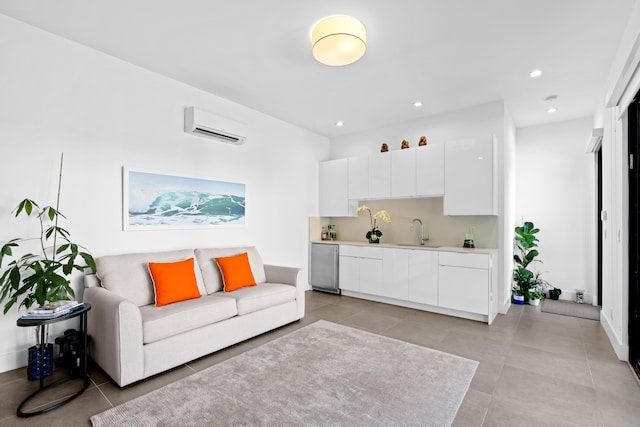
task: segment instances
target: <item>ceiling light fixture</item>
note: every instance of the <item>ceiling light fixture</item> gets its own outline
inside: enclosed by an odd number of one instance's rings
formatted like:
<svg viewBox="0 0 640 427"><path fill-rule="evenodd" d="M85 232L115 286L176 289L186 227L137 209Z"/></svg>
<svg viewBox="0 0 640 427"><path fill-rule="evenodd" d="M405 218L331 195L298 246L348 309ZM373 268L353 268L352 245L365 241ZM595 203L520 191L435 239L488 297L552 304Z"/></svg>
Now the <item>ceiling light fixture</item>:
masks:
<svg viewBox="0 0 640 427"><path fill-rule="evenodd" d="M418 107L422 107L423 105L424 104L420 101L415 101L413 104L413 106L417 108Z"/></svg>
<svg viewBox="0 0 640 427"><path fill-rule="evenodd" d="M344 125L345 124L341 121L337 121L339 122L336 122L336 126L339 127L343 127Z"/></svg>
<svg viewBox="0 0 640 427"><path fill-rule="evenodd" d="M529 76L531 78L536 78L541 76L542 74L542 70L538 69L533 69L535 70L530 71Z"/></svg>
<svg viewBox="0 0 640 427"><path fill-rule="evenodd" d="M350 16L342 15L335 15L324 18L314 25L312 32L312 50L314 58L318 61L326 65L333 66L341 66L350 64L359 60L364 54L366 50L366 28L359 20Z"/></svg>
<svg viewBox="0 0 640 427"><path fill-rule="evenodd" d="M559 110L555 107L552 107L547 109L547 113L551 114L556 112Z"/></svg>

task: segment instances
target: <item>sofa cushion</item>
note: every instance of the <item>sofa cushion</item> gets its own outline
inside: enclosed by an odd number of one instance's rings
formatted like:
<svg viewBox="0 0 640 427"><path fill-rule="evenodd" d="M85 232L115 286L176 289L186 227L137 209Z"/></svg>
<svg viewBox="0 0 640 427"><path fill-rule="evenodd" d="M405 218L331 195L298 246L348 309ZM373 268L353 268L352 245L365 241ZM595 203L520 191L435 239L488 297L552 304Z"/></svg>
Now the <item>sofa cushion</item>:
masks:
<svg viewBox="0 0 640 427"><path fill-rule="evenodd" d="M231 292L244 287L256 285L249 262L247 253L243 252L242 254L226 257L215 258L222 276L224 292Z"/></svg>
<svg viewBox="0 0 640 427"><path fill-rule="evenodd" d="M143 306L154 303L154 290L148 267L148 262L171 262L194 257L194 252L190 249L161 252L123 254L119 255L103 256L96 259L97 275L101 282L102 287L132 302L138 306ZM198 266L194 266L194 271L201 295L206 294L202 279L202 274Z"/></svg>
<svg viewBox="0 0 640 427"><path fill-rule="evenodd" d="M161 306L185 300L199 298L201 295L197 285L194 269L194 258L190 258L182 261L164 263L152 262L148 263L149 270L151 275L154 289L155 301L155 306Z"/></svg>
<svg viewBox="0 0 640 427"><path fill-rule="evenodd" d="M232 256L247 252L252 272L256 283L263 283L267 280L261 256L255 247L231 247L229 248L206 248L196 249L195 253L201 272L206 290L209 294L223 290L223 284L220 271L215 260L215 258Z"/></svg>
<svg viewBox="0 0 640 427"><path fill-rule="evenodd" d="M237 305L234 299L220 293L203 296L202 298L183 301L160 307L153 305L148 305L140 307L143 326L143 340L145 344L161 340L165 338L230 318L237 314Z"/></svg>
<svg viewBox="0 0 640 427"><path fill-rule="evenodd" d="M230 293L224 294L236 299L238 314L243 315L288 302L295 301L297 292L296 287L284 284L270 283L260 283L255 286L242 288Z"/></svg>

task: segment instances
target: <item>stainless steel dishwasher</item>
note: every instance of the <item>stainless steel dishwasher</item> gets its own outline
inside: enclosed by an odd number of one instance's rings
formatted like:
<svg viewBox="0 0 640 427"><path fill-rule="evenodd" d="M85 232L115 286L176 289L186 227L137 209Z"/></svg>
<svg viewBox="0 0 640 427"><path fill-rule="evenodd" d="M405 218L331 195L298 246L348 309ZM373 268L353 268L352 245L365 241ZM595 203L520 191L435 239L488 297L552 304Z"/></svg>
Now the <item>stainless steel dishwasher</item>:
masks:
<svg viewBox="0 0 640 427"><path fill-rule="evenodd" d="M309 282L313 290L326 292L340 294L338 275L339 245L335 244L315 243L311 243L309 254L310 259L309 266Z"/></svg>

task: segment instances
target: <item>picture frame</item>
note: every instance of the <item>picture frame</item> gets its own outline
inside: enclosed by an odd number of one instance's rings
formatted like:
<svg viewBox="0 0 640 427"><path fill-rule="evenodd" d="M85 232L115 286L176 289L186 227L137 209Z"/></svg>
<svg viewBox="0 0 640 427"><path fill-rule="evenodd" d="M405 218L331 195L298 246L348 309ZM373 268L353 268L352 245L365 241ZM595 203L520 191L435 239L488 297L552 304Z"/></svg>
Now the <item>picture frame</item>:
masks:
<svg viewBox="0 0 640 427"><path fill-rule="evenodd" d="M190 176L123 167L123 231L136 230L198 229L203 228L238 227L245 227L245 200L246 184Z"/></svg>

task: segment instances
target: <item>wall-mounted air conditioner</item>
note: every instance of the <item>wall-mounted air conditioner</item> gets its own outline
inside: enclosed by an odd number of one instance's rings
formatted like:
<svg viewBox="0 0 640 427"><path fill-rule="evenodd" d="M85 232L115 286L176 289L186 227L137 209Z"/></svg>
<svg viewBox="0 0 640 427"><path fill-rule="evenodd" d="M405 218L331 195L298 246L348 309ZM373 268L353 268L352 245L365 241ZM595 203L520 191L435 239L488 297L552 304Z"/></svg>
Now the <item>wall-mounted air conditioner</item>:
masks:
<svg viewBox="0 0 640 427"><path fill-rule="evenodd" d="M215 115L194 107L186 107L185 110L184 124L185 132L236 145L242 145L246 140L246 130L247 126L245 124Z"/></svg>

